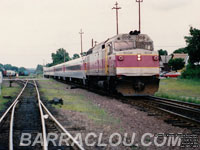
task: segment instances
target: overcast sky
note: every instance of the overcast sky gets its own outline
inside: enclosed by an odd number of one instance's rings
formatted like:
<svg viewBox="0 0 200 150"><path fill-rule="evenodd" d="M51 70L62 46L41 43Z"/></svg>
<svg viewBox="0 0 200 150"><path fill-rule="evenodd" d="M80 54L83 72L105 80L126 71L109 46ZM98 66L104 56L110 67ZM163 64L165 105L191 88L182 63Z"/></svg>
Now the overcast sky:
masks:
<svg viewBox="0 0 200 150"><path fill-rule="evenodd" d="M93 37L96 41L101 42L116 34L115 11L111 9L117 0L0 0L0 63L7 64L11 64L19 67L22 66L30 68L31 67L36 67L37 64L41 64L51 62L51 53L56 51L59 48L64 48L72 55L75 53L80 53L80 35L78 34L81 28L84 30L83 41L83 47L86 52L91 46L91 40ZM200 0L142 0L145 1L141 4L142 16L142 33L148 34L154 41L155 50L162 48L167 50L171 53L176 49L185 46L184 36L188 35L190 26L200 28L200 12L199 8L200 4ZM118 0L119 5L123 8L119 12L119 33L127 33L132 30L138 29L138 4L133 0Z"/></svg>

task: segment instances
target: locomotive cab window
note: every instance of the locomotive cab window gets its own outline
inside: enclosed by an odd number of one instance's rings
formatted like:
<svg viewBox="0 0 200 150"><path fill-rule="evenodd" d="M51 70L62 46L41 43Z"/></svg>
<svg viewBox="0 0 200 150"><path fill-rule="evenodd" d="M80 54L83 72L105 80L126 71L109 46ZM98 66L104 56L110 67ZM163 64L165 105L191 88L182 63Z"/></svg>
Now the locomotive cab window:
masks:
<svg viewBox="0 0 200 150"><path fill-rule="evenodd" d="M140 41L141 42L137 41L136 42L134 41L121 41L119 42L115 42L114 45L114 49L117 51L121 51L133 49L141 49L148 50L152 51L153 49L153 44L152 42L148 42Z"/></svg>
<svg viewBox="0 0 200 150"><path fill-rule="evenodd" d="M136 42L136 48L138 48L152 51L153 49L153 43L151 42Z"/></svg>
<svg viewBox="0 0 200 150"><path fill-rule="evenodd" d="M134 41L119 41L121 42L116 42L114 43L114 47L116 51L120 51L134 49L136 48L135 43Z"/></svg>

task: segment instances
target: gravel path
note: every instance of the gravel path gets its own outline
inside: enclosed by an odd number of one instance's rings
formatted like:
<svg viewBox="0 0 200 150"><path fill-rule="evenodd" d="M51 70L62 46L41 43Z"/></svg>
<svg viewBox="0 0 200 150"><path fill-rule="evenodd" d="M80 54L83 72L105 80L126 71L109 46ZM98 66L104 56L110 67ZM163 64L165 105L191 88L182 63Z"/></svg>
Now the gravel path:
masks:
<svg viewBox="0 0 200 150"><path fill-rule="evenodd" d="M113 99L93 93L83 89L67 89L68 85L59 82L60 86L55 87L61 90L66 91L72 94L77 94L75 93L81 94L86 97L86 100L91 102L95 105L103 109L114 119L118 120L117 123L109 122L111 123L97 123L90 119L84 114L80 112L72 111L64 109L58 109L58 118L73 135L76 135L77 133L81 133L84 139L85 135L90 132L94 132L98 135L101 133L103 133L102 143L110 144L108 142L111 135L116 132L122 134L122 139L125 138L125 133L128 133L128 140L131 140L132 134L136 133L134 142L134 146L126 147L122 144L116 147L109 145L105 147L86 147L86 149L112 149L118 150L131 149L129 150L138 149L148 149L152 150L157 149L164 149L162 150L170 149L168 150L175 149L180 149L180 147L171 147L173 146L167 147L167 143L161 147L156 146L154 140L156 138L152 138L148 137L144 139L145 143L153 142L150 146L146 147L142 146L141 141L141 137L146 133L150 133L154 135L161 133L169 134L170 133L182 133L186 134L191 132L186 129L181 128L177 127L174 127L164 122L161 118L152 116L148 116L146 112L143 112L138 110L132 106L123 103L115 99ZM116 143L118 138L114 137L113 140ZM49 84L52 84L51 89L53 86L52 82L56 81L49 81ZM91 141L97 141L94 137ZM163 140L158 141L160 144ZM169 138L166 139L169 140Z"/></svg>

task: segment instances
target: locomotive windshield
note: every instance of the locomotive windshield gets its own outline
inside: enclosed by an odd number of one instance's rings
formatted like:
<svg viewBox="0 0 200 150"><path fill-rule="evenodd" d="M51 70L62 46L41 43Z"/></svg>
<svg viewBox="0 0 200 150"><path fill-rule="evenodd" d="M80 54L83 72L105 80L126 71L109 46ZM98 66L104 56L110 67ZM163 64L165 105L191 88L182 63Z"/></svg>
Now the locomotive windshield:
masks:
<svg viewBox="0 0 200 150"><path fill-rule="evenodd" d="M116 51L122 51L127 50L140 48L139 49L151 50L151 51L153 50L153 46L152 42L147 42L141 41L143 42L139 41L141 42L137 41L138 42L132 41L119 41L121 42L116 42L114 43L114 47Z"/></svg>
<svg viewBox="0 0 200 150"><path fill-rule="evenodd" d="M122 41L118 42L115 42L114 46L116 51L120 51L125 50L132 49L136 47L134 42L132 41Z"/></svg>
<svg viewBox="0 0 200 150"><path fill-rule="evenodd" d="M144 49L147 50L151 50L152 52L153 48L153 43L151 42L146 42L142 41L144 42L136 42L136 48Z"/></svg>

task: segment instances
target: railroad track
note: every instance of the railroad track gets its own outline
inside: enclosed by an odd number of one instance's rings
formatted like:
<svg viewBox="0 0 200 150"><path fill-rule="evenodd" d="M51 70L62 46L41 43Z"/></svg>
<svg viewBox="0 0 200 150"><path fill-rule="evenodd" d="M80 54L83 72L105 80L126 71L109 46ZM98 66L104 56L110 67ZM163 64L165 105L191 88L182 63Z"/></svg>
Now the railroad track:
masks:
<svg viewBox="0 0 200 150"><path fill-rule="evenodd" d="M192 133L196 135L200 135L200 105L198 104L191 103L175 100L150 96L146 96L144 97L137 97L125 98L123 97L118 99L124 103L126 103L136 107L136 109L147 112L148 117L149 116L156 116L162 119L167 123L177 127L186 128L192 131Z"/></svg>
<svg viewBox="0 0 200 150"><path fill-rule="evenodd" d="M200 134L200 105L198 104L190 103L177 100L162 98L151 96L131 97L128 98L120 95L115 94L115 93L111 94L103 90L101 90L94 88L88 89L87 87L77 84L78 83L67 82L68 85L72 86L72 88L80 88L88 90L104 96L109 96L107 97L115 98L120 101L137 107L139 110L143 111L147 111L148 115L151 116L158 116L162 115L164 119L164 121L173 125L174 126L176 126L190 129L190 130L195 133ZM56 81L63 82L62 80L58 80ZM165 113L165 115L162 114ZM167 116L171 115L170 116L170 117Z"/></svg>
<svg viewBox="0 0 200 150"><path fill-rule="evenodd" d="M162 111L170 114L176 116L193 123L193 124L200 125L200 105L198 104L197 104L186 102L175 100L162 98L150 96L148 98L147 96L145 102L152 105L152 107L153 107Z"/></svg>
<svg viewBox="0 0 200 150"><path fill-rule="evenodd" d="M170 102L176 104L180 104L184 106L187 106L195 108L200 109L200 104L191 103L178 100L171 99L163 98L152 96L147 96L149 97L145 97L151 100L153 100L165 102Z"/></svg>
<svg viewBox="0 0 200 150"><path fill-rule="evenodd" d="M169 114L175 117L180 118L186 121L194 124L198 126L200 126L200 104L196 104L182 101L169 99L156 97L154 96L148 96L134 97L128 98L120 95L114 94L116 93L111 94L103 90L100 90L95 88L89 89L82 85L75 83L68 82L66 83L75 88L82 88L99 94L102 95L110 97L115 98L123 102L135 105L139 104L138 106L143 106L155 109ZM63 82L62 80L58 80L56 81ZM143 108L140 110L144 109L145 111L145 108Z"/></svg>
<svg viewBox="0 0 200 150"><path fill-rule="evenodd" d="M57 148L64 149L71 149L84 150L84 149L61 124L51 113L43 103L41 100L39 91L36 82L33 80L32 82L28 81L24 82L24 86L21 91L17 97L0 118L0 150L29 149L38 150L43 149L41 150L59 149ZM63 134L69 139L69 145L65 146L61 146L57 147L57 146L48 145L48 132L54 132L60 135ZM33 146L31 145L28 146L20 145L20 139L21 133L29 133L32 135L31 140L36 138L39 132L42 136L42 145L37 144Z"/></svg>

